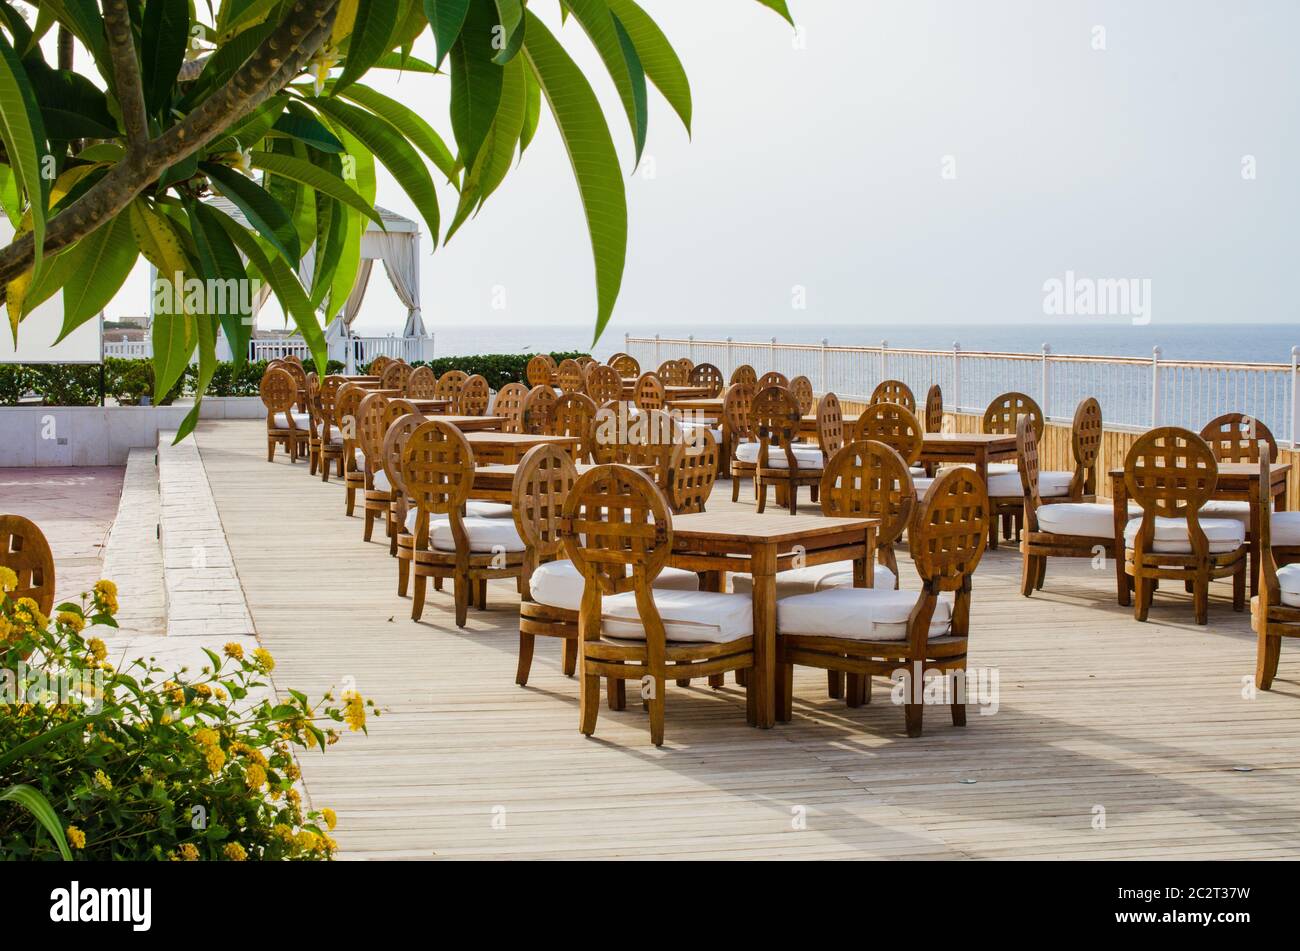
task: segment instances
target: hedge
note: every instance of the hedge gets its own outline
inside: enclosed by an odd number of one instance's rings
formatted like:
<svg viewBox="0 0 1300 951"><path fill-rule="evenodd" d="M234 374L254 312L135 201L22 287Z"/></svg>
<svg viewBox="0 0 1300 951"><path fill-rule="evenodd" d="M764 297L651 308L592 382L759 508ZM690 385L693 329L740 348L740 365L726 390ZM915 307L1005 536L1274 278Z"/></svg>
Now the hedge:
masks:
<svg viewBox="0 0 1300 951"><path fill-rule="evenodd" d="M101 403L101 369L99 365L43 364L0 364L0 405L17 405L21 398L33 393L42 398L45 406L92 406ZM193 393L198 369L192 365L173 389L161 399L154 399L154 379L152 361L145 359L110 358L105 359L103 367L103 395L122 405L138 405L146 395L155 405L167 405L185 393ZM428 365L437 376L453 368L483 375L492 389L497 390L509 382L525 381L526 365L535 353L443 357L432 361L416 361L415 366ZM256 361L237 369L233 363L219 363L206 394L213 397L257 396L267 361ZM579 352L558 352L551 354L556 361L586 355ZM330 373L342 372L345 364L331 360L327 368Z"/></svg>

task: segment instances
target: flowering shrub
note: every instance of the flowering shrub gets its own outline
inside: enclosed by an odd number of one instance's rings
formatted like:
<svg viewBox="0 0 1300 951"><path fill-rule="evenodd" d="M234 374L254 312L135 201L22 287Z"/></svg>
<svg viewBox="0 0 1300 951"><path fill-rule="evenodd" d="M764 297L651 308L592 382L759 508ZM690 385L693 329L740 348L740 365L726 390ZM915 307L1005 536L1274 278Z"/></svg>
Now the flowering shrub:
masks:
<svg viewBox="0 0 1300 951"><path fill-rule="evenodd" d="M53 618L45 618L31 598L9 599L17 581L12 572L0 566L0 859L57 859L61 853L84 859L170 860L329 859L334 851L335 814L329 809L307 811L297 785L296 749L323 751L340 737L340 726L365 732L367 711L377 715L372 703L352 691L314 703L295 690L281 703L271 697L267 679L275 660L261 647L247 653L239 643L228 643L221 655L205 649L210 662L194 675L185 669L167 674L150 659L114 665L94 626L116 627L117 593L111 581L101 581L77 603L60 604Z"/></svg>

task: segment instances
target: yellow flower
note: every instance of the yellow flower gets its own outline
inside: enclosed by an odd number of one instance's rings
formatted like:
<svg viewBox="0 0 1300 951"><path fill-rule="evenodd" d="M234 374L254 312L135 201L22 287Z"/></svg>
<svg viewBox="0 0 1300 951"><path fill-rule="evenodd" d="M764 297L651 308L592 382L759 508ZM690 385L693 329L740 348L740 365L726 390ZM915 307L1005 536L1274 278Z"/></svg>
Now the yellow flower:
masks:
<svg viewBox="0 0 1300 951"><path fill-rule="evenodd" d="M249 789L254 790L260 789L267 782L267 777L264 768L254 763L247 766L245 773L245 782Z"/></svg>
<svg viewBox="0 0 1300 951"><path fill-rule="evenodd" d="M0 615L0 641L7 640L11 633L16 630L7 616Z"/></svg>
<svg viewBox="0 0 1300 951"><path fill-rule="evenodd" d="M332 831L335 829L337 822L337 817L335 811L327 807L322 810L322 814L329 830Z"/></svg>
<svg viewBox="0 0 1300 951"><path fill-rule="evenodd" d="M214 693L217 699L221 701L225 701L227 699L227 695L224 689L218 687L214 689Z"/></svg>
<svg viewBox="0 0 1300 951"><path fill-rule="evenodd" d="M108 652L105 644L100 638L92 638L88 643L88 647L91 653L97 661L105 661Z"/></svg>
<svg viewBox="0 0 1300 951"><path fill-rule="evenodd" d="M78 850L84 849L86 842L85 833L74 825L69 825L65 831L68 842L71 847Z"/></svg>
<svg viewBox="0 0 1300 951"><path fill-rule="evenodd" d="M18 580L15 572L8 567L0 566L0 592L8 593L16 590Z"/></svg>
<svg viewBox="0 0 1300 951"><path fill-rule="evenodd" d="M74 632L79 633L85 628L85 620L80 614L69 611L64 611L57 614L57 620L60 624L71 628ZM93 644L99 639L92 639L92 652L93 650ZM102 640L98 642L102 645Z"/></svg>
<svg viewBox="0 0 1300 951"><path fill-rule="evenodd" d="M94 785L98 786L103 789L108 790L112 790L112 782L102 769L96 771L93 779Z"/></svg>
<svg viewBox="0 0 1300 951"><path fill-rule="evenodd" d="M94 600L101 610L114 615L118 611L117 590L116 586L112 581L106 580L99 580L94 586Z"/></svg>
<svg viewBox="0 0 1300 951"><path fill-rule="evenodd" d="M355 691L348 691L343 694L343 699L345 703L344 712L344 719L348 724L351 731L355 732L364 728L366 720L366 714L364 701L360 694Z"/></svg>
<svg viewBox="0 0 1300 951"><path fill-rule="evenodd" d="M275 661L271 654L263 648L259 647L253 651L253 658L258 667L265 673L269 673L273 671L275 667Z"/></svg>
<svg viewBox="0 0 1300 951"><path fill-rule="evenodd" d="M182 861L198 861L199 857L199 853L197 847L190 843L184 843L179 848L179 854Z"/></svg>
<svg viewBox="0 0 1300 951"><path fill-rule="evenodd" d="M206 762L210 772L214 775L218 774L221 770L225 763L226 759L225 753L216 745L207 748L205 756Z"/></svg>
<svg viewBox="0 0 1300 951"><path fill-rule="evenodd" d="M242 660L244 656L244 650L242 645L237 642L229 642L224 647L223 651L227 657L237 660Z"/></svg>
<svg viewBox="0 0 1300 951"><path fill-rule="evenodd" d="M300 849L305 852L314 852L319 848L320 844L319 839L315 834L308 830L302 830L297 833L295 840Z"/></svg>
<svg viewBox="0 0 1300 951"><path fill-rule="evenodd" d="M219 740L219 735L215 729L205 727L194 732L194 738L201 746L208 747L217 744Z"/></svg>
<svg viewBox="0 0 1300 951"><path fill-rule="evenodd" d="M117 594L117 589L115 583L110 580L102 579L95 583L94 588L95 593L99 594L106 597L115 597Z"/></svg>
<svg viewBox="0 0 1300 951"><path fill-rule="evenodd" d="M194 688L196 693L200 698L205 699L209 698L212 694L212 689L206 684L197 684Z"/></svg>
<svg viewBox="0 0 1300 951"><path fill-rule="evenodd" d="M229 860L239 862L245 861L247 857L246 852L242 846L236 842L226 843L223 849L224 856Z"/></svg>

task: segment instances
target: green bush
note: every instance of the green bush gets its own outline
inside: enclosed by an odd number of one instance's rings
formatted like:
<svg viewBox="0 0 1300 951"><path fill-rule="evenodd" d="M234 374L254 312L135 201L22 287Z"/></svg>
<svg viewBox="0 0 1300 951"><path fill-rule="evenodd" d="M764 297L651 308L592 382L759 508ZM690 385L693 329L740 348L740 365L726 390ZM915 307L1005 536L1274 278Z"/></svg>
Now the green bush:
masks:
<svg viewBox="0 0 1300 951"><path fill-rule="evenodd" d="M308 810L299 789L298 752L323 751L341 736L340 725L365 731L367 712L378 714L355 690L313 701L298 691L284 690L281 699L266 696L274 660L260 647L246 655L240 643L227 644L222 655L207 650L208 664L198 671L165 672L151 661L109 663L107 646L95 635L93 625L116 627L117 588L102 580L77 603L60 604L55 619L45 619L32 599L9 600L17 580L13 572L0 565L0 860L57 860L61 855L84 860L159 860L330 859L336 847L330 835L337 819L330 809Z"/></svg>
<svg viewBox="0 0 1300 951"><path fill-rule="evenodd" d="M521 354L492 354L442 357L431 361L417 361L414 366L427 365L438 377L449 370L458 369L472 375L477 374L484 376L492 390L498 390L510 382L526 382L526 365L535 354L525 353ZM551 354L557 363L565 359L586 356L584 352L556 352Z"/></svg>

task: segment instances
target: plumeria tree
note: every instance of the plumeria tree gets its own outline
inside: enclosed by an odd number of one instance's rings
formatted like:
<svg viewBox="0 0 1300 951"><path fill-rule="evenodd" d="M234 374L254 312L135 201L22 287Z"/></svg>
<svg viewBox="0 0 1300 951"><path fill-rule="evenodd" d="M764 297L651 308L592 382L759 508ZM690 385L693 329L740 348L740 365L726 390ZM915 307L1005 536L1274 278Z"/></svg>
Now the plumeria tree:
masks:
<svg viewBox="0 0 1300 951"><path fill-rule="evenodd" d="M309 345L319 370L325 369L325 325L342 310L359 270L361 239L369 220L383 225L375 209L376 167L382 164L413 203L435 239L447 240L494 193L533 139L545 101L568 151L591 237L597 290L596 336L611 318L625 263L627 220L623 175L608 124L589 79L525 0L9 0L0 0L0 201L16 236L0 253L0 285L15 340L24 315L62 290L65 335L103 310L142 255L167 278L246 288L254 280L268 286ZM684 68L663 32L635 0L557 0L564 24L575 23L594 46L619 95L638 161L646 139L649 84L657 88L689 131L692 95ZM252 321L233 304L248 295L175 295L174 312L153 322L155 392L168 392L197 352L199 397L215 371L218 330L223 328L238 361L245 359ZM363 81L375 69L405 70L450 83L449 135L443 136L426 118ZM413 43L427 29L437 50L432 63L413 56ZM457 194L456 207L443 214L434 180L443 178ZM204 200L216 193L239 209L239 219ZM757 0L789 20L786 0ZM308 280L300 263L310 250L314 259Z"/></svg>

